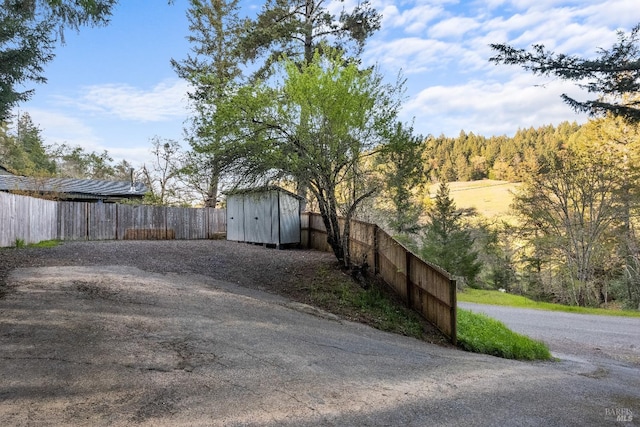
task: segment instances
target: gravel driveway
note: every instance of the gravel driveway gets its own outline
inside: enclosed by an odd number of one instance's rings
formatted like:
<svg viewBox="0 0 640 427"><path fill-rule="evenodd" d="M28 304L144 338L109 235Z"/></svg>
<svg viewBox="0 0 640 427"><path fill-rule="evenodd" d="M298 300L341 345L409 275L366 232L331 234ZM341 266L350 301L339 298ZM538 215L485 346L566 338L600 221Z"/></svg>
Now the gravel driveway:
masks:
<svg viewBox="0 0 640 427"><path fill-rule="evenodd" d="M621 384L605 373L586 370L564 362L524 363L469 353L379 331L329 315L286 298L285 286L295 288L311 270L334 262L330 254L302 251L283 251L221 241L171 242L71 242L51 249L0 250L0 279L7 290L0 303L0 425L152 425L157 426L402 425L501 425L532 426L637 425L640 408L640 389Z"/></svg>

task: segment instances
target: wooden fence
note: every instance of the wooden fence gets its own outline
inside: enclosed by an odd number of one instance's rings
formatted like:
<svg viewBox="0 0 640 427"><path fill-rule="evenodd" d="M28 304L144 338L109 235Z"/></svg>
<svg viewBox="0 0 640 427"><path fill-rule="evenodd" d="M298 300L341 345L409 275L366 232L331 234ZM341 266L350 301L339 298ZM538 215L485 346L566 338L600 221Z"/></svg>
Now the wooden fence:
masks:
<svg viewBox="0 0 640 427"><path fill-rule="evenodd" d="M58 209L58 235L60 240L154 240L177 239L207 239L223 237L226 230L226 218L224 209L204 208L185 208L158 206L76 202L59 202Z"/></svg>
<svg viewBox="0 0 640 427"><path fill-rule="evenodd" d="M57 239L57 202L46 200L0 192L0 247L14 246L19 240L27 244L36 243L45 240Z"/></svg>
<svg viewBox="0 0 640 427"><path fill-rule="evenodd" d="M354 264L361 265L366 262L370 271L379 276L404 300L409 307L415 310L447 336L455 345L457 340L456 317L456 281L444 270L421 259L403 246L375 224L352 220L351 225L350 253ZM332 251L327 242L326 229L320 215L315 213L302 213L302 243L305 247L326 251Z"/></svg>
<svg viewBox="0 0 640 427"><path fill-rule="evenodd" d="M51 201L0 192L0 247L11 246L19 239L27 243L36 243L43 240L114 240L133 239L137 240L162 239L207 239L224 237L226 230L226 219L225 210L209 208L186 208L140 205L128 205L105 203L71 202Z"/></svg>

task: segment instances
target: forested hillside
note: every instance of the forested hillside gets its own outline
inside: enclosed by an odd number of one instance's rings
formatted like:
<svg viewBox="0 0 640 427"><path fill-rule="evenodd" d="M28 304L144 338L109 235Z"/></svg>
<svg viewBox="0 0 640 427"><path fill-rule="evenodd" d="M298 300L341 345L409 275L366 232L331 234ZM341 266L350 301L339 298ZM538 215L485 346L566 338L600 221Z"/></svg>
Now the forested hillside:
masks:
<svg viewBox="0 0 640 427"><path fill-rule="evenodd" d="M558 152L581 127L575 123L563 122L556 127L552 125L518 130L513 137L501 136L487 137L461 131L456 138L442 136L436 137L430 136L425 139L426 149L425 155L429 178L433 181L473 181L487 178L515 182L522 181L549 153Z"/></svg>
<svg viewBox="0 0 640 427"><path fill-rule="evenodd" d="M572 123L519 130L513 137L484 137L462 131L457 138L427 137L424 148L424 185L432 185L429 192L435 201L423 208L421 232L406 237L408 244L430 261L443 265L469 285L501 288L541 299L577 305L598 305L614 303L637 309L640 303L640 241L635 231L639 225L640 192L636 183L640 181L640 125L618 117L609 116L592 120L582 126ZM490 191L462 193L463 181L490 179L516 183L511 206L500 206L497 214L469 207L488 206L468 198ZM453 253L463 262L448 263ZM503 197L492 199L499 203L511 201ZM452 194L448 183L455 181ZM456 205L454 199L465 201Z"/></svg>

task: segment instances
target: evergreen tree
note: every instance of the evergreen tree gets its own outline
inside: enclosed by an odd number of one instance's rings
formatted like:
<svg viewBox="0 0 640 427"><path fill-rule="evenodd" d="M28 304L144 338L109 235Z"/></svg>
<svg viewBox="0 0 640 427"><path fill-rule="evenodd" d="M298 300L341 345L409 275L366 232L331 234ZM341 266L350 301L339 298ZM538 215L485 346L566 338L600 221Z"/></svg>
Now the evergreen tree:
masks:
<svg viewBox="0 0 640 427"><path fill-rule="evenodd" d="M382 186L381 198L389 200L390 204L385 213L390 227L396 235L406 235L416 233L421 229L419 222L421 211L421 203L416 200L412 191L424 184L424 169L422 158L425 147L422 137L413 135L413 128L398 122L389 142L376 158L376 165L381 169L384 182Z"/></svg>
<svg viewBox="0 0 640 427"><path fill-rule="evenodd" d="M16 138L18 143L24 151L29 161L31 168L20 171L26 174L39 175L52 175L56 173L56 165L54 160L50 159L43 144L43 140L41 136L41 131L33 122L30 116L26 112L18 117L17 130Z"/></svg>
<svg viewBox="0 0 640 427"><path fill-rule="evenodd" d="M54 56L53 52L56 39L63 40L65 27L76 30L85 25L105 25L117 0L0 0L0 121L8 119L12 108L19 103L27 100L32 96L33 90L19 91L26 82L45 83L46 79L43 74L45 64L52 60Z"/></svg>
<svg viewBox="0 0 640 427"><path fill-rule="evenodd" d="M28 81L43 83L45 79L42 74L44 65L53 58L53 47L55 39L52 34L54 23L48 19L33 23L35 12L28 7L24 7L21 2L14 2L5 0L0 7L0 67L0 121L4 121L10 118L12 108L19 103L27 100L32 96L33 90L20 91L21 86Z"/></svg>
<svg viewBox="0 0 640 427"><path fill-rule="evenodd" d="M449 185L444 181L440 183L433 208L429 213L429 219L425 229L421 254L424 259L437 265L454 275L464 278L466 283L473 285L482 266L478 259L478 253L473 248L474 240L469 231L465 229L462 223L462 216L464 212L457 209L453 200L450 196Z"/></svg>
<svg viewBox="0 0 640 427"><path fill-rule="evenodd" d="M185 60L179 62L172 59L172 65L180 77L189 81L193 88L189 95L194 113L190 120L190 127L185 130L192 149L185 157L186 163L181 172L185 179L185 183L202 195L205 206L216 207L221 177L225 170L226 165L218 149L229 132L229 125L217 113L218 106L233 94L238 85L241 72L239 65L240 57L237 48L241 27L238 15L238 0L191 0L188 12L190 34L188 39L192 45L192 51Z"/></svg>
<svg viewBox="0 0 640 427"><path fill-rule="evenodd" d="M578 82L579 86L599 96L595 100L579 101L565 94L562 95L563 100L577 111L588 113L593 116L601 116L608 113L635 121L640 121L640 64L640 24L634 27L628 35L619 30L617 43L609 50L599 49L600 56L595 59L589 59L547 51L542 44L534 45L531 51L520 49L504 44L492 44L491 47L499 53L490 59L490 62L519 65L537 75L552 75L562 79Z"/></svg>
<svg viewBox="0 0 640 427"><path fill-rule="evenodd" d="M245 35L241 41L240 50L244 53L246 61L256 61L260 59L264 61L255 74L260 77L270 75L272 66L283 56L302 64L311 64L316 51L323 53L326 47L352 53L352 59L361 53L367 38L380 28L380 16L367 0L360 2L349 14L344 10L337 16L330 12L322 0L268 0L255 20L245 21Z"/></svg>

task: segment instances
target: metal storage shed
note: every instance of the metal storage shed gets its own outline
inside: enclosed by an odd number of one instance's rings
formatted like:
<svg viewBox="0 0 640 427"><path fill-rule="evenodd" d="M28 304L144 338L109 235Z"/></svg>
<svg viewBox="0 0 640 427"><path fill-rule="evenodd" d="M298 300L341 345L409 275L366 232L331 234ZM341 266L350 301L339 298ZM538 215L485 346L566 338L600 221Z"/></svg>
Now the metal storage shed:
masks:
<svg viewBox="0 0 640 427"><path fill-rule="evenodd" d="M227 194L227 240L253 243L281 245L288 244L299 244L301 240L301 227L300 220L301 198L293 193L275 186L238 190Z"/></svg>

